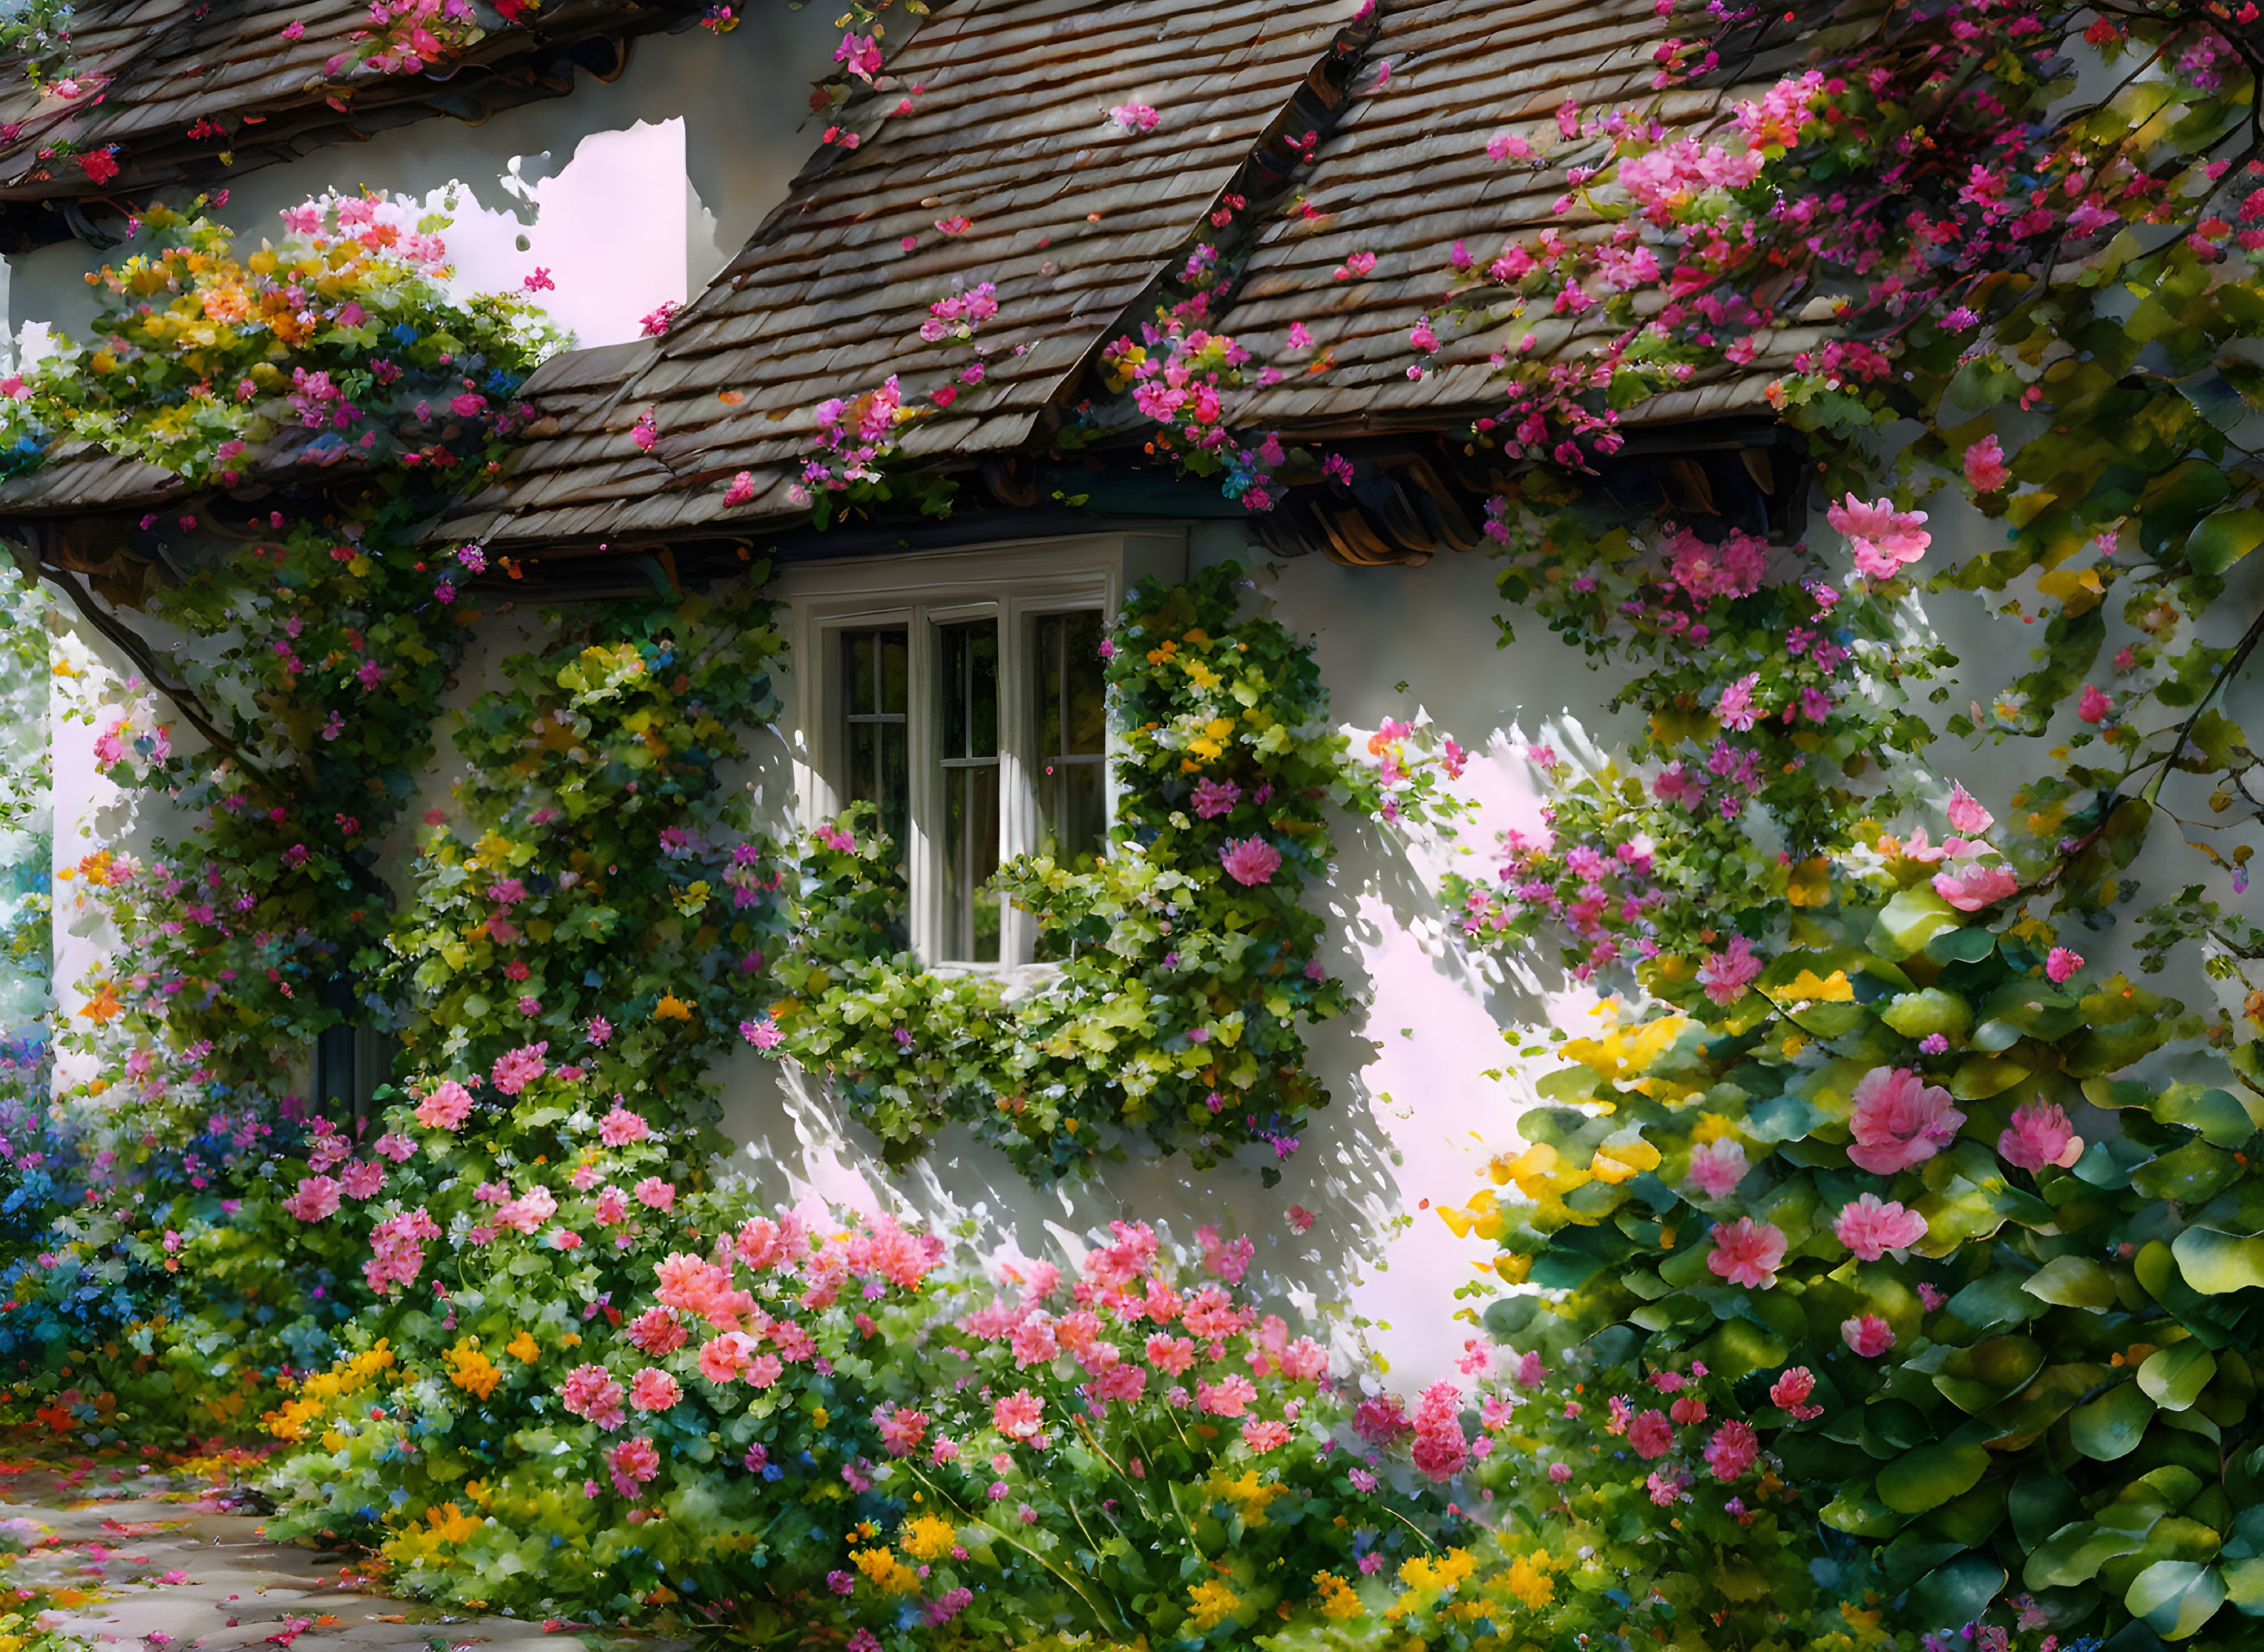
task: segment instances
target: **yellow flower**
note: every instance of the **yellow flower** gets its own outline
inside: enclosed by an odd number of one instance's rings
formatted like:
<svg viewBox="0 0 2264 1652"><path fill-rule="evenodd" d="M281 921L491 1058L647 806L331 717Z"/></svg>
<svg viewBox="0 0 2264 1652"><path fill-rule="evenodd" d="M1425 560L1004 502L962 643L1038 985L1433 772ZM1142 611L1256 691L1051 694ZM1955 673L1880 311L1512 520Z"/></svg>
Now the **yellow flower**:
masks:
<svg viewBox="0 0 2264 1652"><path fill-rule="evenodd" d="M502 1374L489 1358L468 1340L460 1342L444 1352L444 1359L452 1368L449 1380L455 1386L483 1400L490 1396L502 1380Z"/></svg>
<svg viewBox="0 0 2264 1652"><path fill-rule="evenodd" d="M933 1561L945 1558L957 1546L956 1531L951 1521L933 1516L920 1516L908 1519L899 1527L896 1536L899 1546L918 1561Z"/></svg>
<svg viewBox="0 0 2264 1652"><path fill-rule="evenodd" d="M688 1022L693 1018L691 1007L671 993L664 996L654 1011L654 1018L659 1019L670 1019Z"/></svg>
<svg viewBox="0 0 2264 1652"><path fill-rule="evenodd" d="M524 1362L532 1362L540 1357L540 1346L526 1330L519 1329L505 1345L505 1351Z"/></svg>
<svg viewBox="0 0 2264 1652"><path fill-rule="evenodd" d="M1241 1603L1239 1598L1223 1581L1213 1579L1196 1584L1191 1591L1191 1621L1198 1631L1206 1632L1231 1614Z"/></svg>
<svg viewBox="0 0 2264 1652"><path fill-rule="evenodd" d="M857 1569L882 1593L900 1595L914 1593L920 1588L921 1578L916 1569L903 1563L886 1547L875 1547L853 1552L853 1561Z"/></svg>
<svg viewBox="0 0 2264 1652"><path fill-rule="evenodd" d="M1527 1607L1537 1610L1550 1603L1555 1584L1547 1573L1549 1560L1547 1554L1519 1555L1513 1562L1507 1576L1507 1583L1512 1593Z"/></svg>
<svg viewBox="0 0 2264 1652"><path fill-rule="evenodd" d="M1314 1581L1321 1599L1321 1609L1324 1616L1332 1620L1344 1621L1362 1615L1366 1609L1349 1584L1341 1576L1324 1571L1316 1574Z"/></svg>
<svg viewBox="0 0 2264 1652"><path fill-rule="evenodd" d="M1261 1483L1256 1469L1245 1469L1238 1479L1229 1479L1223 1471L1215 1471L1204 1488L1213 1499L1232 1503L1247 1526L1255 1527L1266 1524L1267 1508L1274 1500L1288 1493L1289 1487L1278 1483Z"/></svg>

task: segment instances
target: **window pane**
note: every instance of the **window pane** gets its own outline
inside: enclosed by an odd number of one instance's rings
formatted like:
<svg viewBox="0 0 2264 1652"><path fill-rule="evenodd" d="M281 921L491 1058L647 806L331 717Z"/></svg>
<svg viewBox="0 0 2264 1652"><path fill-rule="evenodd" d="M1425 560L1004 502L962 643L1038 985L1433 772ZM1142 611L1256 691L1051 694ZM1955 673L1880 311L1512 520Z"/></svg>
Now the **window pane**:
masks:
<svg viewBox="0 0 2264 1652"><path fill-rule="evenodd" d="M1064 692L1063 668L1067 631L1071 616L1051 615L1040 617L1036 622L1037 704L1039 708L1038 753L1049 757L1064 750L1062 743Z"/></svg>
<svg viewBox="0 0 2264 1652"><path fill-rule="evenodd" d="M1102 850L1107 826L1102 764L1095 762L1063 764L1052 781L1059 800L1055 818L1048 822L1056 844L1056 857L1066 859L1083 855L1098 855Z"/></svg>
<svg viewBox="0 0 2264 1652"><path fill-rule="evenodd" d="M904 708L908 636L903 630L866 630L842 633L841 642L845 683L846 773L845 800L876 804L881 828L892 839L896 864L901 864L909 823L908 725Z"/></svg>
<svg viewBox="0 0 2264 1652"><path fill-rule="evenodd" d="M880 634L880 710L900 716L908 711L908 634L896 631Z"/></svg>
<svg viewBox="0 0 2264 1652"><path fill-rule="evenodd" d="M1106 713L1104 666L1099 651L1104 634L1103 619L1099 611L1088 611L1067 617L1064 704L1069 744L1047 748L1049 753L1100 754L1105 750Z"/></svg>
<svg viewBox="0 0 2264 1652"><path fill-rule="evenodd" d="M998 896L983 889L998 866L998 770L994 764L946 769L944 833L946 955L954 960L998 961L1000 956L1000 907Z"/></svg>
<svg viewBox="0 0 2264 1652"><path fill-rule="evenodd" d="M941 628L945 708L942 754L947 760L995 757L998 753L998 635L996 621L986 620Z"/></svg>

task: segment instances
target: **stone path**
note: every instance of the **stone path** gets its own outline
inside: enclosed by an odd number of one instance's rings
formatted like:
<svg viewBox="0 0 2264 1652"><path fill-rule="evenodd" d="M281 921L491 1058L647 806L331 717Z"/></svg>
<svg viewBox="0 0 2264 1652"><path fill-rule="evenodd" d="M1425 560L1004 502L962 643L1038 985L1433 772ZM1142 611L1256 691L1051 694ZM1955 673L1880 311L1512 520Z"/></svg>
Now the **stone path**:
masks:
<svg viewBox="0 0 2264 1652"><path fill-rule="evenodd" d="M41 1626L78 1641L133 1652L244 1652L268 1646L316 1652L582 1652L577 1639L592 1648L620 1648L617 1636L547 1631L543 1625L513 1618L454 1614L368 1592L367 1580L336 1554L265 1540L261 1518L231 1502L224 1491L187 1490L153 1465L91 1463L83 1459L69 1467L0 1461L0 1530L29 1549L0 1578L61 1596ZM639 1652L671 1652L689 1643L638 1640Z"/></svg>

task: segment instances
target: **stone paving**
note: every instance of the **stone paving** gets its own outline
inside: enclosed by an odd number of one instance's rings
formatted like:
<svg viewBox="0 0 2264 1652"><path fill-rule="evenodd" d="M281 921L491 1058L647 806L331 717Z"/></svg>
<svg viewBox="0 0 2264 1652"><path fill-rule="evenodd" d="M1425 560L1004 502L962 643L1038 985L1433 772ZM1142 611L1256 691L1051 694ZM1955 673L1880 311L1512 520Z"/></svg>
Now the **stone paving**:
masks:
<svg viewBox="0 0 2264 1652"><path fill-rule="evenodd" d="M42 1619L42 1627L82 1643L155 1652L229 1652L305 1641L299 1652L570 1652L623 1647L614 1635L572 1633L510 1617L452 1614L369 1592L366 1579L337 1554L265 1540L261 1519L221 1488L187 1489L153 1465L101 1465L80 1460L71 1466L0 1462L0 1529L30 1549L10 1569L5 1581L59 1594L62 1604ZM674 1652L690 1643L640 1639L639 1652Z"/></svg>

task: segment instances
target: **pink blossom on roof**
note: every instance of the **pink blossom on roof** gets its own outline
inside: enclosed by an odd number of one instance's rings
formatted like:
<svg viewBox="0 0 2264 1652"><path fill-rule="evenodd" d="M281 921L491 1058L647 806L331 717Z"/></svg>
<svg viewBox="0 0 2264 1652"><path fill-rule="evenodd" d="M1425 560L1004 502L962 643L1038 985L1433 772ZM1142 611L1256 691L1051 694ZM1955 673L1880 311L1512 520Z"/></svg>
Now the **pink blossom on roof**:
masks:
<svg viewBox="0 0 2264 1652"><path fill-rule="evenodd" d="M876 40L871 36L860 36L852 33L845 33L833 54L833 61L841 63L848 73L870 83L875 72L883 66L883 57Z"/></svg>
<svg viewBox="0 0 2264 1652"><path fill-rule="evenodd" d="M1147 105L1135 102L1114 106L1107 111L1107 121L1124 134L1143 133L1154 130L1160 121L1160 115L1155 108Z"/></svg>

